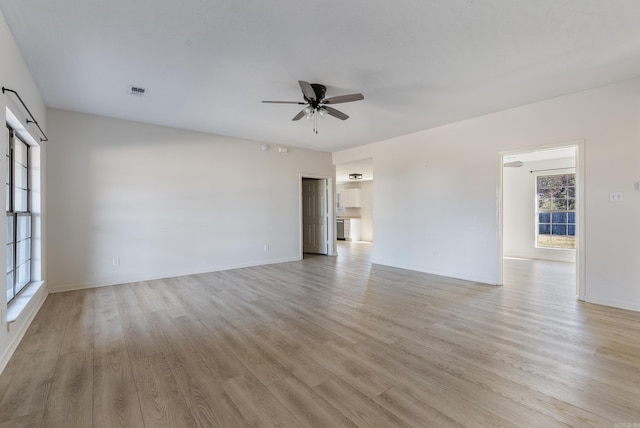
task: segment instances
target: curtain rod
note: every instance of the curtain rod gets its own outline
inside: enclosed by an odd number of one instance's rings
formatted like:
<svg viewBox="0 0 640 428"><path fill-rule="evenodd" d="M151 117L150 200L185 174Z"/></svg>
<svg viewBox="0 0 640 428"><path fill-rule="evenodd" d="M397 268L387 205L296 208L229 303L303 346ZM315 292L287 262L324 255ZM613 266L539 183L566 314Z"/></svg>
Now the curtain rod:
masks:
<svg viewBox="0 0 640 428"><path fill-rule="evenodd" d="M26 119L27 124L34 123L38 128L40 132L44 138L40 138L40 142L44 142L49 141L46 135L22 99L18 93L14 90L7 88L6 89L3 85L2 89L2 93L9 92L15 94L18 99L27 112L30 117Z"/></svg>
<svg viewBox="0 0 640 428"><path fill-rule="evenodd" d="M554 168L546 169L530 170L530 173L536 172L547 171L562 170L571 169L575 169L575 167L565 167L563 168Z"/></svg>

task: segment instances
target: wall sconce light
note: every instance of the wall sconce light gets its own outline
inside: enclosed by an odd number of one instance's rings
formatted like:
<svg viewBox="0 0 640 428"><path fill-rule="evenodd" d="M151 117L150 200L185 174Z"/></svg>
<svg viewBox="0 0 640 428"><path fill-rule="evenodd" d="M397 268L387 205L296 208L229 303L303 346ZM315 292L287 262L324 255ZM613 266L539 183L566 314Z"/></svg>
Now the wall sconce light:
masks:
<svg viewBox="0 0 640 428"><path fill-rule="evenodd" d="M363 177L363 175L359 173L351 173L353 174L349 174L349 179L352 180L361 180Z"/></svg>

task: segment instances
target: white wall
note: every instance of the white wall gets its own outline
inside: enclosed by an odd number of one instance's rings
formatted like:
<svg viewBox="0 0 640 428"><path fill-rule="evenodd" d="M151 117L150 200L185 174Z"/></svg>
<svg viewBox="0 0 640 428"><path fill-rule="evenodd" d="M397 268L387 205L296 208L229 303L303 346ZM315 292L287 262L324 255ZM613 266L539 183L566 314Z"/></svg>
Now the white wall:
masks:
<svg viewBox="0 0 640 428"><path fill-rule="evenodd" d="M586 232L585 299L592 302L640 310L640 233L640 192L633 187L640 178L640 78L592 90L540 102L336 153L332 156L335 165L372 156L375 173L374 200L376 242L372 259L377 263L495 284L499 279L498 199L499 177L499 152L585 140L585 228ZM608 203L609 192L624 191L624 202ZM396 212L404 212L402 222L397 221Z"/></svg>
<svg viewBox="0 0 640 428"><path fill-rule="evenodd" d="M371 242L374 240L373 219L373 181L360 182L361 194L361 240Z"/></svg>
<svg viewBox="0 0 640 428"><path fill-rule="evenodd" d="M503 173L503 254L507 257L513 257L571 262L575 262L576 256L575 250L567 249L536 248L535 243L536 237L535 222L536 188L535 184L537 175L529 171L562 168L575 168L575 158L571 158L565 158L526 162L523 167L505 167ZM559 173L563 172L570 173L576 170L571 169L563 171L552 171Z"/></svg>
<svg viewBox="0 0 640 428"><path fill-rule="evenodd" d="M52 291L96 286L299 259L301 245L299 199L301 173L334 177L331 154L292 148L286 153L260 150L260 143L52 109L48 111L50 137L55 145L48 153L48 175L48 281ZM113 266L112 259L120 258L120 266ZM269 244L269 252L263 251L264 244Z"/></svg>
<svg viewBox="0 0 640 428"><path fill-rule="evenodd" d="M341 190L348 189L357 188L361 190L361 207L357 208L344 208L344 211L339 212L337 216L352 217L357 217L361 219L360 226L360 240L372 242L373 240L373 181L364 181L360 182L341 183L337 185L337 190L338 194Z"/></svg>
<svg viewBox="0 0 640 428"><path fill-rule="evenodd" d="M0 11L0 85L18 92L42 128L46 130L46 122L45 107L36 85L12 36L3 16ZM2 371L34 316L46 297L46 283L20 313L17 319L11 324L6 323L7 310L6 289L6 275L0 275L1 290L0 295L0 372ZM6 93L0 97L0 114L5 117L6 108L9 107L18 120L38 142L40 136L35 126L26 124L26 113L13 94ZM7 141L3 130L0 140L0 150L5 154ZM0 247L0 260L6 260L6 248L3 243ZM0 230L0 240L6 243L6 227L2 226ZM4 160L0 164L0 175L5 177L6 167ZM0 200L5 201L5 185L0 189ZM45 199L45 189L41 188L42 198ZM46 265L43 260L42 271L46 270ZM41 152L45 152L47 146L43 145ZM45 170L44 163L40 167ZM41 219L44 223L44 214Z"/></svg>

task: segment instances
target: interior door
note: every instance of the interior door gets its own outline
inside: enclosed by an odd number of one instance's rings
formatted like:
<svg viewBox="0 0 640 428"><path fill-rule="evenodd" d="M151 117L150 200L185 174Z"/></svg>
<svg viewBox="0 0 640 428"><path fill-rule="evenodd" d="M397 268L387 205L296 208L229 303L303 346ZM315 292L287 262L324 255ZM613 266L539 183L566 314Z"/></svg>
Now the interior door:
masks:
<svg viewBox="0 0 640 428"><path fill-rule="evenodd" d="M303 227L303 252L307 253L328 254L327 237L328 218L327 205L327 186L326 179L317 179L303 178L302 185L302 189L303 217L302 221Z"/></svg>

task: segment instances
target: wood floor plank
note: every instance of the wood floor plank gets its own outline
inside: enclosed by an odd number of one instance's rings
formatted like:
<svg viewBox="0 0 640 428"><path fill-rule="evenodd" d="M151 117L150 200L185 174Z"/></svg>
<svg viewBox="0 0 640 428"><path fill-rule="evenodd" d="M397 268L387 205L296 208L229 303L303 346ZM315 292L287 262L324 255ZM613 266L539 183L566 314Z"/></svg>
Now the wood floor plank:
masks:
<svg viewBox="0 0 640 428"><path fill-rule="evenodd" d="M334 319L326 317L323 311L314 308L305 307L307 302L302 302L283 300L284 301L274 302L275 305L283 305L291 310L298 316L343 339L355 343L369 338L366 334L344 323ZM302 305L299 303L305 303Z"/></svg>
<svg viewBox="0 0 640 428"><path fill-rule="evenodd" d="M279 362L292 374L302 381L308 386L313 387L333 377L333 373L326 369L303 351L300 345L292 338L279 332L270 324L256 326L251 329L255 341L268 353Z"/></svg>
<svg viewBox="0 0 640 428"><path fill-rule="evenodd" d="M223 388L221 380L212 373L206 365L201 362L196 362L183 365L174 369L176 380L184 398L192 413L198 426L215 428L238 427L250 427L249 423L244 417L236 405Z"/></svg>
<svg viewBox="0 0 640 428"><path fill-rule="evenodd" d="M167 310L165 302L151 287L148 281L143 281L135 284L131 289L137 302L138 309L146 314L157 312L163 312Z"/></svg>
<svg viewBox="0 0 640 428"><path fill-rule="evenodd" d="M69 317L60 351L61 356L70 353L91 353L93 349L95 336L94 331L95 304L94 300L95 292L93 289L84 291L76 291L72 292L74 298L68 311Z"/></svg>
<svg viewBox="0 0 640 428"><path fill-rule="evenodd" d="M264 385L268 385L281 379L289 375L285 367L257 344L255 340L255 335L244 329L236 328L229 324L220 320L214 323L203 322L215 338L232 352L235 357L245 365Z"/></svg>
<svg viewBox="0 0 640 428"><path fill-rule="evenodd" d="M134 293L133 288L135 284L126 283L112 286L115 301L118 308L119 312L126 308L130 306L138 306L138 299L136 294Z"/></svg>
<svg viewBox="0 0 640 428"><path fill-rule="evenodd" d="M182 291L176 288L180 284L172 278L162 280L148 281L147 283L151 291L153 298L160 301L161 310L172 318L186 316L190 314L190 309L179 297Z"/></svg>
<svg viewBox="0 0 640 428"><path fill-rule="evenodd" d="M211 331L199 320L195 320L185 317L181 317L173 320L177 332L189 343L189 347L194 350L194 354L198 357L196 362L200 365L206 366L208 374L220 382L244 374L248 374L248 369L234 354L229 345L211 333ZM215 328L213 323L211 328Z"/></svg>
<svg viewBox="0 0 640 428"><path fill-rule="evenodd" d="M225 391L233 401L246 420L253 426L278 427L294 427L301 426L301 421L297 420L269 391L254 375L248 374L229 379L222 383Z"/></svg>
<svg viewBox="0 0 640 428"><path fill-rule="evenodd" d="M379 372L366 365L361 364L353 360L352 355L346 355L349 353L341 348L334 346L335 342L331 341L312 348L306 348L304 352L335 375L342 378L354 386L362 393L369 397L374 397L393 386L393 382L389 379L381 376Z"/></svg>
<svg viewBox="0 0 640 428"><path fill-rule="evenodd" d="M93 289L94 293L94 312L93 317L94 321L106 321L116 319L119 317L118 306L115 295L114 290L117 287L110 286L105 287L101 287Z"/></svg>
<svg viewBox="0 0 640 428"><path fill-rule="evenodd" d="M52 344L50 349L43 349L39 346L34 348L43 350L39 352L29 352L18 367L18 371L7 388L0 403L0 420L11 420L44 409L49 395L58 357L57 346ZM38 344L51 344L50 340L41 340Z"/></svg>
<svg viewBox="0 0 640 428"><path fill-rule="evenodd" d="M350 347L349 351L351 358L356 359L358 365L365 367L380 378L416 397L417 401L423 401L425 407L431 407L433 413L444 419L448 418L466 426L518 426L491 411L477 405L467 397L468 390L456 388L441 379L437 374L418 373L405 363L390 357L383 352L379 352L379 345L384 350L386 345L372 339ZM353 385L362 391L357 385L349 381ZM377 401L379 395L374 397ZM370 342L374 342L373 346Z"/></svg>
<svg viewBox="0 0 640 428"><path fill-rule="evenodd" d="M375 402L408 425L417 428L423 427L427 420L433 426L452 427L461 427L466 426L430 406L425 402L419 400L407 393L395 387L393 387L374 398Z"/></svg>
<svg viewBox="0 0 640 428"><path fill-rule="evenodd" d="M373 400L361 393L355 388L348 383L338 378L333 378L315 387L314 390L329 403L358 426L367 426L375 428L400 427L408 427L408 425L395 415L379 405Z"/></svg>
<svg viewBox="0 0 640 428"><path fill-rule="evenodd" d="M51 391L48 396L41 427L71 427L83 428L92 425L93 397L93 358L92 353L79 352L62 355L58 360L52 382Z"/></svg>
<svg viewBox="0 0 640 428"><path fill-rule="evenodd" d="M99 359L108 355L121 352L126 350L126 344L122 328L122 324L118 318L113 318L109 319L97 319L93 325L94 339L94 346L93 350L95 359Z"/></svg>
<svg viewBox="0 0 640 428"><path fill-rule="evenodd" d="M0 375L0 403L2 403L5 395L9 390L9 386L20 371L20 367L24 360L29 357L29 352L33 347L37 329L37 325L32 324L28 329L23 339L17 348L12 357L7 364L4 370Z"/></svg>
<svg viewBox="0 0 640 428"><path fill-rule="evenodd" d="M137 306L124 305L119 307L120 320L126 348L131 358L141 358L161 353L164 340L160 332L153 328L147 317L148 314L144 314Z"/></svg>
<svg viewBox="0 0 640 428"><path fill-rule="evenodd" d="M407 361L411 360L411 364L422 365L418 372L423 369L430 370L425 364L433 364L432 370L437 370L442 374L441 379L451 384L458 380L452 381L450 375L463 380L473 379L473 385L467 385L467 390L471 393L477 395L483 393L483 403L475 402L479 405L484 405L485 400L489 404L495 413L517 424L523 418L538 426L552 426L564 424L571 426L576 420L561 419L558 411L560 403L547 395L525 388L502 373L509 369L502 367L492 371L484 364L475 363L471 360L463 360L455 357L452 353L440 354L431 351L414 342L408 340L404 340L392 345L393 349L403 353L403 357L395 354L397 358L407 357ZM521 395L525 394L530 398L525 401L517 401L513 398ZM598 423L605 423L603 419Z"/></svg>
<svg viewBox="0 0 640 428"><path fill-rule="evenodd" d="M70 311L77 294L70 292L68 293L59 293L48 296L43 306L34 319L33 323L38 325L37 333L57 333L66 329L70 316Z"/></svg>
<svg viewBox="0 0 640 428"><path fill-rule="evenodd" d="M356 427L357 425L352 422L328 402L298 379L292 376L270 385L269 384L268 388L302 424L301 425L309 427Z"/></svg>
<svg viewBox="0 0 640 428"><path fill-rule="evenodd" d="M43 415L44 409L43 410L37 411L24 416L9 420L0 420L0 428L29 428L40 427Z"/></svg>
<svg viewBox="0 0 640 428"><path fill-rule="evenodd" d="M146 427L162 428L167 427L197 427L196 422L184 399L178 387L172 371L163 354L159 353L151 356L139 358L132 360L132 371L138 393L143 418Z"/></svg>
<svg viewBox="0 0 640 428"><path fill-rule="evenodd" d="M109 353L100 358L95 358L93 372L94 377L93 388L93 427L140 427L144 426L136 388L128 355L125 350L113 353Z"/></svg>

